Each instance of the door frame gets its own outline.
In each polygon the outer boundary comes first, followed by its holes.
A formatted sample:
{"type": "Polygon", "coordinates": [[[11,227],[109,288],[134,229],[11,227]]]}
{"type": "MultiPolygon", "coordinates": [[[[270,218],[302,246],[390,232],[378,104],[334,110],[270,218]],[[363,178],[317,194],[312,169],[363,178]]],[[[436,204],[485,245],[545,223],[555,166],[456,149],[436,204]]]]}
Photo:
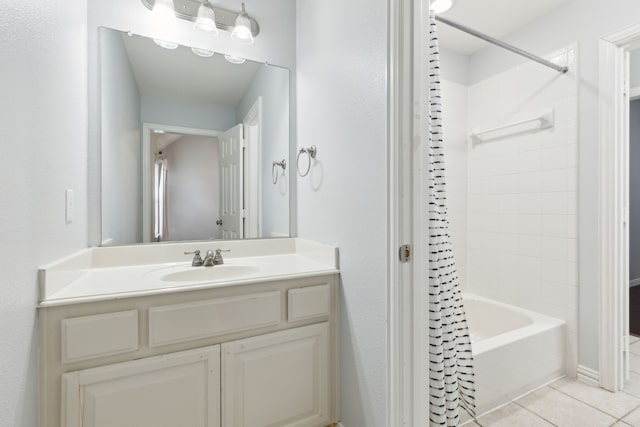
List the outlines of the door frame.
{"type": "Polygon", "coordinates": [[[243,201],[246,214],[244,221],[244,238],[251,238],[270,237],[268,236],[262,236],[262,189],[260,177],[262,176],[262,147],[263,131],[262,124],[263,110],[262,105],[264,104],[260,95],[256,100],[243,119],[242,123],[244,127],[243,134],[244,139],[243,143],[244,181],[243,201]],[[257,130],[257,135],[254,142],[250,136],[248,126],[256,126],[257,130]]]}
{"type": "Polygon", "coordinates": [[[425,123],[426,101],[421,77],[428,53],[428,28],[423,18],[430,5],[429,0],[388,1],[388,61],[387,174],[388,259],[387,325],[387,362],[388,366],[387,383],[387,426],[423,426],[428,415],[428,363],[427,359],[428,329],[424,320],[427,313],[423,299],[427,297],[422,286],[428,264],[422,261],[425,254],[424,246],[429,244],[424,232],[428,227],[428,212],[422,209],[424,197],[421,192],[426,159],[423,139],[425,123]],[[401,263],[399,257],[399,247],[405,244],[411,244],[411,263],[401,263]]]}
{"type": "Polygon", "coordinates": [[[177,126],[147,122],[143,122],[142,129],[142,196],[143,194],[142,219],[143,243],[147,243],[151,242],[151,199],[150,164],[149,160],[150,156],[150,146],[151,132],[154,130],[160,130],[169,133],[178,133],[186,135],[217,137],[222,133],[221,131],[177,126]]]}
{"type": "Polygon", "coordinates": [[[599,238],[599,382],[601,387],[611,391],[621,391],[628,376],[629,327],[628,274],[628,194],[629,180],[628,176],[629,148],[629,87],[628,51],[640,45],[640,25],[635,25],[599,39],[599,238]]]}

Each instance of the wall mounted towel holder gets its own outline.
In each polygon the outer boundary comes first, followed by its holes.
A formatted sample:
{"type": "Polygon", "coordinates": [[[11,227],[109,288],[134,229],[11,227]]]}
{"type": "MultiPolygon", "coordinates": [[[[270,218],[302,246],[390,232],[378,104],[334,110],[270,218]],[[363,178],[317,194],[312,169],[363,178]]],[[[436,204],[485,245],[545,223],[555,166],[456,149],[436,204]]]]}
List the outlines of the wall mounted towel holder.
{"type": "Polygon", "coordinates": [[[306,177],[309,173],[311,168],[312,160],[316,158],[317,153],[317,149],[315,145],[310,146],[312,147],[306,148],[300,148],[297,158],[297,168],[298,174],[302,177],[306,177]],[[303,173],[300,168],[300,159],[302,154],[306,154],[308,160],[307,165],[303,173]]]}

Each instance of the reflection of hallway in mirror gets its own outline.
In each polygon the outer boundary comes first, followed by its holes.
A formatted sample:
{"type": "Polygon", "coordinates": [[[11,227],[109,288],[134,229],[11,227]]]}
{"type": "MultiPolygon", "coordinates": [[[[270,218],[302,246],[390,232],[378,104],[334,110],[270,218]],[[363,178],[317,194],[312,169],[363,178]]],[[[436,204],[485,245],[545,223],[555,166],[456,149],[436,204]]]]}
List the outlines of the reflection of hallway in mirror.
{"type": "Polygon", "coordinates": [[[218,137],[185,135],[171,133],[157,134],[153,133],[151,140],[151,151],[154,163],[156,154],[161,150],[168,165],[166,183],[166,225],[167,235],[162,237],[162,241],[204,240],[220,238],[216,221],[219,217],[220,190],[219,183],[220,178],[218,156],[218,137]]]}

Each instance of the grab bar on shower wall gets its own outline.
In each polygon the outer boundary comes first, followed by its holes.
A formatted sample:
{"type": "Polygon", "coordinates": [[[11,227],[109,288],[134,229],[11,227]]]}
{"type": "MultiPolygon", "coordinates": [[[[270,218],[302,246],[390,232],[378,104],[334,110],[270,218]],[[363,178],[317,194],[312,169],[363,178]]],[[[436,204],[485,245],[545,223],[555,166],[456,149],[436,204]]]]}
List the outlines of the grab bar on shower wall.
{"type": "Polygon", "coordinates": [[[531,123],[538,122],[538,128],[528,129],[529,131],[534,130],[540,130],[554,127],[554,110],[551,109],[544,112],[540,115],[536,117],[523,120],[492,128],[474,132],[469,135],[472,143],[479,143],[491,138],[486,137],[488,134],[531,123]]]}

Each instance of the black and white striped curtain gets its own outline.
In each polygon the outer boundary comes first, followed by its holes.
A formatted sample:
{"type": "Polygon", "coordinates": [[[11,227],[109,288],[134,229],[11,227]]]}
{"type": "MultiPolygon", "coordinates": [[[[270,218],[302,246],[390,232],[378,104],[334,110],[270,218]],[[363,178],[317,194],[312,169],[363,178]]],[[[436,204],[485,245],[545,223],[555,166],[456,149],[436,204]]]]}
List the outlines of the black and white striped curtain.
{"type": "Polygon", "coordinates": [[[428,174],[429,208],[429,363],[430,425],[457,426],[460,421],[460,406],[475,417],[475,393],[472,352],[469,332],[467,326],[456,266],[450,238],[446,203],[444,153],[439,68],[439,55],[435,16],[432,11],[430,18],[429,81],[429,170],[428,174]]]}

